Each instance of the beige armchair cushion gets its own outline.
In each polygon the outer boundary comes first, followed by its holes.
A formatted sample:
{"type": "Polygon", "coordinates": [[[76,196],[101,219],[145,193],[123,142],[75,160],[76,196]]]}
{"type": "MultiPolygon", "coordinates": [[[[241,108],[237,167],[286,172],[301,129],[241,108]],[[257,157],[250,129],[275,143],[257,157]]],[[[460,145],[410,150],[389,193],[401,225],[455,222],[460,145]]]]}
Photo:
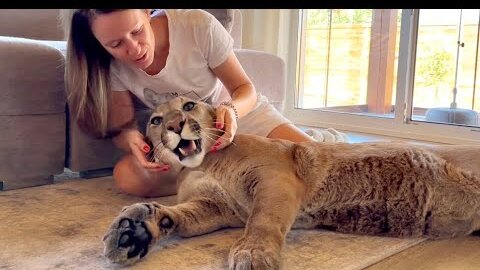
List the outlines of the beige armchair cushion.
{"type": "Polygon", "coordinates": [[[64,74],[64,59],[60,51],[50,46],[29,39],[0,36],[0,101],[0,115],[18,115],[41,114],[64,113],[66,97],[63,78],[64,74]]]}
{"type": "Polygon", "coordinates": [[[232,9],[203,9],[213,15],[225,28],[229,33],[232,31],[233,23],[233,15],[234,13],[232,9]]]}
{"type": "Polygon", "coordinates": [[[34,39],[47,40],[63,40],[63,32],[59,24],[58,19],[59,9],[2,9],[0,12],[0,35],[5,36],[21,37],[34,39]]]}

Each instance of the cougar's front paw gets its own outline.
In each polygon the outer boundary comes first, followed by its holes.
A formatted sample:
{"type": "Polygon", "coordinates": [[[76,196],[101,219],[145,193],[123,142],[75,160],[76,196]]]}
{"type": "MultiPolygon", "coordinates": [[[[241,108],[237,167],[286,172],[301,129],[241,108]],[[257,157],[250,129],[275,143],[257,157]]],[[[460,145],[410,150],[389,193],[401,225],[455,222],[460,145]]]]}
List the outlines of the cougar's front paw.
{"type": "Polygon", "coordinates": [[[241,238],[233,245],[230,251],[229,258],[229,270],[263,270],[278,269],[280,261],[280,256],[279,252],[272,248],[266,243],[254,243],[254,240],[248,240],[245,238],[241,238]]]}
{"type": "MultiPolygon", "coordinates": [[[[124,208],[120,214],[113,222],[109,229],[103,238],[104,246],[104,254],[111,262],[126,265],[131,264],[142,258],[148,253],[149,249],[159,238],[161,233],[156,222],[160,205],[156,204],[139,203],[124,208]]],[[[166,223],[173,223],[168,217],[161,220],[162,229],[166,223]]]]}

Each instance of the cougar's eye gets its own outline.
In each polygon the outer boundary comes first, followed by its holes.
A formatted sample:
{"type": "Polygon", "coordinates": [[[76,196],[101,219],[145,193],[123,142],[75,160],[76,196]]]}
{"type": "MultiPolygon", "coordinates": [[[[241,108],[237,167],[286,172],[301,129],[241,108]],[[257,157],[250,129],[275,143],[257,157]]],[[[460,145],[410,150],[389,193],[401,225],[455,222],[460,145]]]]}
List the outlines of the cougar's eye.
{"type": "Polygon", "coordinates": [[[163,119],[162,117],[157,117],[159,116],[152,118],[150,122],[153,125],[160,125],[162,123],[163,119]]]}
{"type": "Polygon", "coordinates": [[[194,108],[196,104],[193,102],[188,102],[183,105],[183,110],[186,111],[190,111],[194,108]]]}

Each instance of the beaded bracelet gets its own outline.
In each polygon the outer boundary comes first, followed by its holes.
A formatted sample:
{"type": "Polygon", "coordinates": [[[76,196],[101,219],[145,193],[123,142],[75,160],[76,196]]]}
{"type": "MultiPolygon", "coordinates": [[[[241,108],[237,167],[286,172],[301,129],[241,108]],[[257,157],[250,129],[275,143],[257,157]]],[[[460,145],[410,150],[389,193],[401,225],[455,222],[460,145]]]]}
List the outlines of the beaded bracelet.
{"type": "Polygon", "coordinates": [[[238,120],[238,112],[236,108],[231,102],[232,101],[225,101],[223,102],[219,105],[223,105],[226,106],[230,108],[232,108],[233,112],[234,110],[236,120],[238,120]]]}

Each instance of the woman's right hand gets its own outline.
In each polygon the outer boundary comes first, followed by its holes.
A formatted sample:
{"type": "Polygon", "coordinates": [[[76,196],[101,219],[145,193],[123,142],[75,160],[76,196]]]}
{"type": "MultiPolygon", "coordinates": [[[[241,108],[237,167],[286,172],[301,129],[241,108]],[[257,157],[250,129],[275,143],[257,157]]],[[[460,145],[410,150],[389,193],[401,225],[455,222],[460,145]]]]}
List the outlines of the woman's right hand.
{"type": "Polygon", "coordinates": [[[137,159],[141,166],[147,169],[158,171],[168,171],[170,167],[168,164],[157,163],[150,161],[154,158],[150,158],[154,153],[150,154],[151,149],[149,145],[145,142],[144,137],[138,130],[132,129],[127,130],[122,130],[122,132],[112,139],[115,145],[126,152],[130,152],[137,159]]]}

